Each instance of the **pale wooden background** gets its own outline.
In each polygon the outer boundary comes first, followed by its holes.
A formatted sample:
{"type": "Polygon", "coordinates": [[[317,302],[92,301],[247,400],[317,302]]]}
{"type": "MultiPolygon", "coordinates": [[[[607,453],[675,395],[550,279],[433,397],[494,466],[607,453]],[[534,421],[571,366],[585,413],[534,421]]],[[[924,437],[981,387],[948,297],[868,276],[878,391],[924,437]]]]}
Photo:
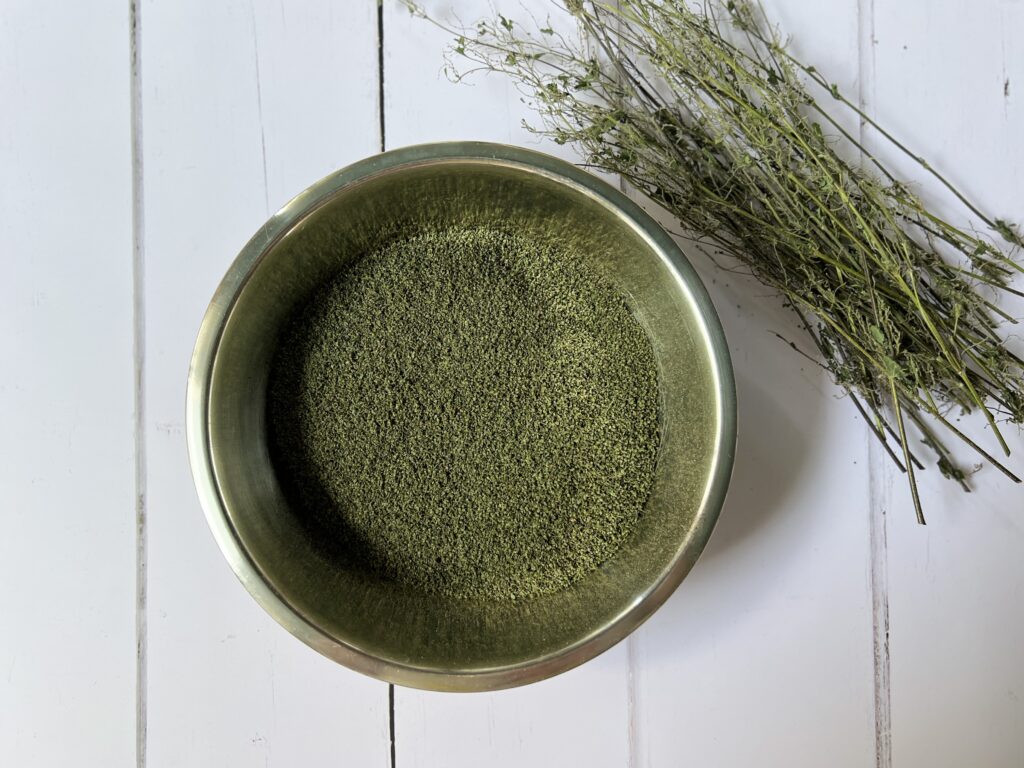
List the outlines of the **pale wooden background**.
{"type": "MultiPolygon", "coordinates": [[[[965,498],[930,471],[922,479],[930,527],[916,527],[906,492],[826,378],[776,340],[772,331],[797,336],[792,319],[759,286],[703,270],[729,335],[739,384],[741,436],[734,485],[719,527],[701,562],[665,607],[630,639],[577,670],[521,690],[479,695],[436,695],[386,686],[321,659],[265,616],[234,579],[206,529],[189,476],[183,433],[184,387],[193,338],[211,292],[239,248],[270,213],[313,180],[382,148],[443,139],[488,139],[548,149],[518,127],[525,110],[513,88],[496,78],[455,87],[438,74],[444,36],[410,15],[396,2],[322,0],[96,0],[87,3],[3,0],[0,11],[0,593],[0,766],[632,766],[1023,766],[1024,756],[1024,494],[987,469],[976,478],[978,492],[965,498]]],[[[793,46],[999,215],[1024,219],[1024,1],[1008,0],[769,0],[768,11],[794,38],[793,46]]],[[[427,0],[432,13],[472,21],[487,5],[467,0],[427,0]]],[[[544,0],[502,4],[515,17],[548,10],[544,0]]]]}

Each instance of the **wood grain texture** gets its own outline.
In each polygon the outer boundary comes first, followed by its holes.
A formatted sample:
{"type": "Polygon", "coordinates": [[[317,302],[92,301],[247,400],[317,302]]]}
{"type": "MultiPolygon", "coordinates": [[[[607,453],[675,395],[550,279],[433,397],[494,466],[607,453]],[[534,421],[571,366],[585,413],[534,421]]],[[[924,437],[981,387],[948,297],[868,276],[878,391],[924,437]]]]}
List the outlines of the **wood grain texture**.
{"type": "MultiPolygon", "coordinates": [[[[884,467],[878,503],[885,512],[888,558],[893,765],[976,766],[1010,767],[1024,764],[1024,492],[989,467],[973,477],[974,493],[966,496],[932,469],[921,475],[922,497],[928,516],[928,528],[916,526],[903,478],[884,467]]],[[[1024,49],[1018,35],[1024,27],[1024,4],[1011,0],[940,0],[926,4],[875,0],[873,7],[873,81],[866,101],[873,115],[994,214],[1018,221],[1024,220],[1024,98],[1024,86],[1024,49]]],[[[924,172],[887,151],[924,197],[963,222],[968,219],[924,172]]],[[[1006,430],[1014,455],[1009,464],[1020,474],[1024,466],[1024,440],[1016,427],[1006,430]]],[[[994,451],[996,443],[979,417],[966,417],[959,423],[994,451]]],[[[1018,329],[1008,329],[1018,350],[1024,349],[1018,329]]],[[[1024,318],[1024,301],[1005,305],[1024,318]]]]}
{"type": "Polygon", "coordinates": [[[2,492],[0,554],[0,764],[7,766],[132,765],[135,746],[134,522],[131,183],[128,14],[124,2],[45,6],[19,1],[5,3],[0,14],[0,228],[0,485],[2,492]]]}
{"type": "Polygon", "coordinates": [[[195,1],[168,3],[146,0],[140,10],[145,239],[147,526],[148,549],[147,754],[149,766],[231,765],[381,765],[387,762],[387,687],[322,658],[286,633],[247,595],[222,558],[203,519],[189,473],[182,423],[187,369],[196,330],[215,287],[236,253],[273,210],[321,176],[377,150],[376,13],[372,4],[233,2],[211,4],[195,1]]]}

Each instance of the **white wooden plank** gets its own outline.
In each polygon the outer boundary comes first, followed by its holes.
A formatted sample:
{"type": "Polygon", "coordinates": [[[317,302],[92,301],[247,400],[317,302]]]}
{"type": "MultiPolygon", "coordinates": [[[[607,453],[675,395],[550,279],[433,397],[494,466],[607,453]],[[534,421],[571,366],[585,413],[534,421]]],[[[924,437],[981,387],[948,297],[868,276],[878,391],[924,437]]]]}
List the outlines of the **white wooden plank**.
{"type": "MultiPolygon", "coordinates": [[[[1024,525],[1024,491],[988,467],[974,477],[975,492],[966,496],[932,470],[921,475],[922,495],[929,527],[916,526],[903,480],[885,468],[879,501],[886,513],[891,682],[893,764],[943,766],[982,765],[997,767],[1024,765],[1024,525]]],[[[1018,33],[1024,26],[1024,4],[1010,0],[877,3],[874,9],[874,75],[868,101],[875,116],[996,215],[1022,221],[1021,191],[1024,173],[1024,51],[1018,33]]],[[[900,166],[926,198],[954,213],[950,200],[924,173],[901,160],[900,166]]],[[[1024,469],[1024,440],[1014,427],[1007,430],[1015,454],[1009,463],[1020,475],[1024,469]]],[[[996,445],[978,418],[963,419],[988,446],[996,445]]],[[[1012,304],[1017,316],[1024,316],[1024,305],[1012,304]]]]}
{"type": "MultiPolygon", "coordinates": [[[[495,74],[476,73],[457,85],[445,74],[442,53],[453,39],[452,35],[425,20],[411,16],[402,3],[396,0],[384,3],[384,63],[386,142],[388,149],[426,142],[471,140],[515,144],[572,160],[577,157],[570,146],[559,146],[532,133],[523,126],[524,117],[534,127],[541,122],[523,103],[522,96],[509,79],[495,74]]],[[[510,0],[484,4],[460,0],[418,2],[433,18],[451,27],[474,24],[483,14],[502,12],[527,24],[531,13],[541,20],[548,19],[560,29],[572,30],[568,17],[557,5],[545,0],[510,0]]]]}
{"type": "Polygon", "coordinates": [[[142,97],[145,212],[148,562],[148,765],[383,765],[388,759],[387,687],[325,660],[286,633],[255,604],[233,577],[206,527],[189,474],[182,426],[187,368],[195,333],[215,286],[238,250],[273,210],[320,176],[378,149],[376,7],[371,3],[341,5],[330,0],[297,4],[254,1],[165,3],[145,0],[141,9],[142,97]]]}
{"type": "MultiPolygon", "coordinates": [[[[702,559],[667,604],[636,634],[637,728],[636,765],[769,766],[865,766],[873,763],[875,750],[868,477],[865,426],[821,371],[774,337],[775,331],[800,344],[804,338],[792,316],[757,283],[721,274],[698,255],[692,258],[705,278],[730,340],[738,387],[740,440],[731,491],[718,527],[702,559]]],[[[858,66],[857,7],[853,0],[836,0],[810,5],[792,0],[766,2],[768,17],[791,37],[794,53],[817,64],[832,80],[856,94],[858,66]]]]}
{"type": "Polygon", "coordinates": [[[135,579],[130,104],[128,7],[124,1],[47,5],[19,1],[5,3],[0,18],[0,239],[4,244],[0,264],[0,516],[0,617],[0,764],[8,766],[133,765],[135,744],[135,579]]]}
{"type": "MultiPolygon", "coordinates": [[[[629,755],[629,664],[626,644],[621,644],[594,661],[554,679],[523,688],[486,694],[446,695],[397,688],[395,692],[396,764],[423,767],[493,766],[624,766],[629,755]]],[[[496,76],[473,78],[471,85],[453,85],[441,72],[441,52],[451,36],[410,15],[398,2],[386,2],[384,8],[386,139],[388,148],[420,142],[469,139],[514,143],[572,159],[571,149],[540,140],[520,127],[522,118],[530,115],[510,83],[496,76]]],[[[473,22],[488,6],[461,0],[457,2],[427,2],[424,6],[441,18],[473,22]]],[[[554,7],[543,0],[495,4],[517,20],[531,10],[542,17],[554,7]]]]}
{"type": "Polygon", "coordinates": [[[799,340],[799,329],[783,312],[754,301],[756,287],[718,282],[710,290],[721,311],[737,369],[741,436],[730,495],[716,531],[702,559],[674,596],[637,634],[639,766],[672,766],[683,755],[696,764],[714,766],[867,765],[874,751],[871,640],[871,604],[868,574],[867,483],[864,434],[849,405],[836,399],[830,381],[807,363],[796,361],[771,331],[799,340]],[[742,313],[734,307],[737,300],[755,309],[742,313]]]}
{"type": "Polygon", "coordinates": [[[418,768],[476,766],[550,768],[577,765],[617,768],[628,764],[629,689],[627,647],[623,643],[586,664],[557,677],[520,688],[497,692],[453,695],[395,688],[396,765],[418,768]]]}
{"type": "MultiPolygon", "coordinates": [[[[538,147],[540,140],[521,127],[520,120],[526,114],[510,82],[498,76],[475,76],[462,88],[455,88],[443,71],[442,52],[453,36],[414,16],[399,2],[389,2],[383,5],[386,145],[389,149],[425,142],[469,140],[490,141],[538,147]]],[[[465,2],[429,2],[420,4],[435,18],[445,23],[474,22],[487,7],[465,2]]]]}

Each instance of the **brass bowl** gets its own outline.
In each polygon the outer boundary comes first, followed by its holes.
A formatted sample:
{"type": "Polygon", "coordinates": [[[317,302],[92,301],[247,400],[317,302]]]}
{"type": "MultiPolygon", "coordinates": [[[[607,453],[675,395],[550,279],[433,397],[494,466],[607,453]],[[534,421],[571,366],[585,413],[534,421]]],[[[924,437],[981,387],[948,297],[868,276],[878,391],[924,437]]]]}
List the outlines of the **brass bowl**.
{"type": "Polygon", "coordinates": [[[494,690],[540,680],[581,664],[627,636],[667,599],[695,563],[715,524],[725,496],[733,462],[736,433],[735,389],[727,347],[717,315],[696,273],[668,235],[634,203],[600,179],[553,157],[515,147],[482,143],[445,143],[410,147],[369,158],[322,179],[293,199],[265,223],[244,247],[222,281],[201,324],[189,374],[187,401],[188,444],[194,480],[209,524],[225,557],[249,592],[284,627],[319,652],[355,670],[397,684],[446,691],[494,690]],[[613,559],[568,590],[525,600],[487,602],[422,595],[380,580],[324,551],[287,506],[270,462],[265,431],[265,392],[277,333],[290,311],[340,266],[389,238],[453,220],[465,223],[500,222],[532,237],[575,243],[614,279],[651,338],[658,364],[661,440],[653,490],[635,533],[613,559]]]}

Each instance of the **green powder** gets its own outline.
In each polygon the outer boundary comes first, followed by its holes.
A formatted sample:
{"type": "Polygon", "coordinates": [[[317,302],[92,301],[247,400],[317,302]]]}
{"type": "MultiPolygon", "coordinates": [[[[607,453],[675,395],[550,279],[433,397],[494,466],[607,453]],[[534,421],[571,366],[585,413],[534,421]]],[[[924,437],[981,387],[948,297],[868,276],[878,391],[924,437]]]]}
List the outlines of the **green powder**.
{"type": "Polygon", "coordinates": [[[428,593],[489,599],[516,599],[565,588],[608,561],[632,533],[651,489],[659,438],[655,360],[647,335],[612,285],[593,271],[578,254],[499,230],[455,228],[425,233],[393,243],[359,259],[322,287],[287,323],[272,369],[268,400],[271,454],[285,493],[323,544],[359,568],[428,593]]]}

